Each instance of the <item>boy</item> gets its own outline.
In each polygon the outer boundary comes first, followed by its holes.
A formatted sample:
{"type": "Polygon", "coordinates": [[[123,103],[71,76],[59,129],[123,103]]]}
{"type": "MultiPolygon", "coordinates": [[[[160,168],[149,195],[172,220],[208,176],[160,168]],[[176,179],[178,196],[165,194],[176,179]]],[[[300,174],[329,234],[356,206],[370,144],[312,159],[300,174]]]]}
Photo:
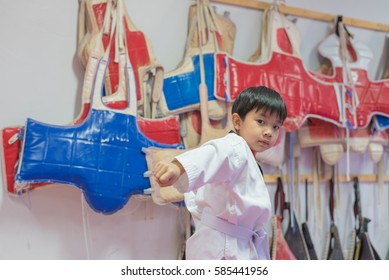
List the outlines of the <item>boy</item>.
{"type": "Polygon", "coordinates": [[[264,228],[269,220],[271,213],[271,204],[269,194],[264,181],[262,171],[254,158],[255,153],[265,151],[276,143],[280,129],[287,115],[286,106],[278,92],[263,86],[247,88],[239,94],[232,107],[232,116],[234,131],[221,138],[210,141],[197,148],[186,152],[178,156],[171,162],[159,162],[153,170],[153,174],[161,187],[173,185],[181,190],[183,186],[189,191],[185,193],[185,203],[192,215],[195,226],[195,233],[187,240],[186,253],[186,259],[270,259],[269,244],[268,238],[264,228]]]}

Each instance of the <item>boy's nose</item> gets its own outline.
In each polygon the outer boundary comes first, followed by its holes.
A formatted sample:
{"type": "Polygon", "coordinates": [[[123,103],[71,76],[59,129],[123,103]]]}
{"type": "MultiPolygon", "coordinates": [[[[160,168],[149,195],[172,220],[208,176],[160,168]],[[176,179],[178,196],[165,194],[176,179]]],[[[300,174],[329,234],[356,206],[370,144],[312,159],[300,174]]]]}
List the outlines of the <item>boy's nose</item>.
{"type": "Polygon", "coordinates": [[[270,128],[266,128],[268,129],[265,129],[264,134],[265,136],[271,138],[272,136],[272,132],[270,128]]]}

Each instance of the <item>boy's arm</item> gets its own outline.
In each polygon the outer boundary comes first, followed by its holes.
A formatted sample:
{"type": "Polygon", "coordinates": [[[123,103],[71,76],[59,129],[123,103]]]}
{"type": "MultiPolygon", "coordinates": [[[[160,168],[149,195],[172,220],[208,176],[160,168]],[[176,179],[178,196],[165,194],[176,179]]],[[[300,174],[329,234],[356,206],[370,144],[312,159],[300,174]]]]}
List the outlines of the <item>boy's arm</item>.
{"type": "Polygon", "coordinates": [[[161,161],[157,163],[152,172],[155,177],[157,182],[161,187],[165,187],[173,185],[178,179],[185,171],[185,170],[181,164],[175,159],[171,162],[167,162],[161,161]]]}

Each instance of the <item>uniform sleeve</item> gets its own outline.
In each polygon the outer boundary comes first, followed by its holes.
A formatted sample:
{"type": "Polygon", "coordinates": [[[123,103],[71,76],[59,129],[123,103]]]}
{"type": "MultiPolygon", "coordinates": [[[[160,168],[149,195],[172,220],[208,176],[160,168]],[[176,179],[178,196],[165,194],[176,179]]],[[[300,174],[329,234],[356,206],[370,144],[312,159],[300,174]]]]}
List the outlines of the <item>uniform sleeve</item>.
{"type": "Polygon", "coordinates": [[[182,190],[184,185],[186,185],[188,191],[196,190],[198,188],[206,184],[227,182],[233,180],[234,176],[242,167],[245,162],[244,158],[247,153],[244,149],[242,150],[240,145],[233,145],[227,141],[218,140],[220,141],[211,141],[198,148],[186,152],[176,157],[176,158],[182,165],[185,170],[185,172],[180,178],[177,183],[179,185],[176,187],[182,190]]]}

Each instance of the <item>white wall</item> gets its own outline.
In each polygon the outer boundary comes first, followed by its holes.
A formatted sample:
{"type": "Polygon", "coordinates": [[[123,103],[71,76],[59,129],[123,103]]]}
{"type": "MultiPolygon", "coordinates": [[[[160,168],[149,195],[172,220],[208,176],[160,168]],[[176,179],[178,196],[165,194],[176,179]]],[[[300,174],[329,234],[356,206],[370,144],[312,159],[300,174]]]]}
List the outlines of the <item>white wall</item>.
{"type": "MultiPolygon", "coordinates": [[[[30,192],[29,196],[17,197],[8,196],[2,184],[0,188],[0,259],[175,259],[180,249],[182,228],[178,206],[157,206],[151,200],[132,198],[123,210],[113,215],[106,216],[95,213],[82,203],[81,191],[73,187],[59,185],[30,192]]],[[[76,55],[77,39],[78,1],[60,1],[38,0],[10,1],[0,0],[0,76],[2,95],[0,106],[0,128],[17,125],[23,125],[27,117],[51,124],[67,124],[77,116],[80,110],[80,97],[84,71],[76,55]]],[[[186,37],[188,8],[192,1],[172,0],[126,0],[127,10],[134,24],[147,35],[152,44],[157,58],[167,71],[173,70],[181,60],[186,37]]],[[[389,7],[387,0],[364,1],[346,0],[309,1],[302,0],[287,0],[285,4],[292,6],[389,24],[386,12],[389,7]]],[[[375,184],[361,185],[363,213],[373,219],[369,229],[373,243],[381,256],[386,257],[389,245],[388,228],[388,182],[380,195],[375,184]]],[[[237,28],[234,56],[245,61],[258,48],[262,11],[219,4],[215,4],[219,13],[228,11],[237,28]]],[[[329,33],[330,23],[298,18],[296,23],[301,33],[302,41],[301,53],[307,68],[314,69],[320,64],[316,49],[320,41],[329,33]]],[[[386,33],[349,27],[352,33],[371,48],[375,56],[369,70],[371,79],[379,78],[382,72],[383,58],[388,50],[384,48],[386,33]]],[[[341,206],[337,213],[339,220],[342,241],[346,244],[352,225],[352,215],[347,212],[353,200],[352,183],[341,185],[341,206]]],[[[324,213],[323,224],[319,224],[310,218],[310,225],[317,250],[320,256],[324,246],[324,238],[328,228],[328,218],[324,213]]],[[[352,173],[374,173],[376,167],[369,160],[366,154],[352,156],[352,173]]],[[[302,172],[310,172],[311,149],[303,149],[301,164],[302,172]]],[[[326,192],[323,185],[322,206],[326,212],[326,192]]],[[[340,169],[344,174],[344,156],[340,164],[340,169]]],[[[270,185],[269,190],[274,193],[275,187],[270,185]]],[[[266,171],[273,172],[269,166],[266,171]]]]}

